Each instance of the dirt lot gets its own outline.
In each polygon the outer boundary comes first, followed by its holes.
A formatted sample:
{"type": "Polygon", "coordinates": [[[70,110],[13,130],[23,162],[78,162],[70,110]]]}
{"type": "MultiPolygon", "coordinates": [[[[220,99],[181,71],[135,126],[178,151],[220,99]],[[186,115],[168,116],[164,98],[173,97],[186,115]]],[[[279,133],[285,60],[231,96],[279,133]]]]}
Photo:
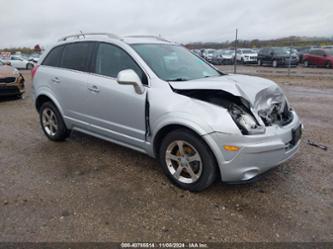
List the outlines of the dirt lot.
{"type": "MultiPolygon", "coordinates": [[[[65,143],[52,143],[42,134],[30,95],[31,82],[29,72],[24,72],[27,82],[27,94],[23,100],[2,100],[0,104],[0,241],[177,241],[333,241],[333,235],[333,102],[333,70],[317,69],[293,69],[292,78],[285,77],[287,69],[279,69],[248,67],[240,67],[239,72],[254,74],[262,74],[276,81],[282,86],[305,125],[305,133],[300,152],[290,161],[270,172],[256,183],[243,185],[228,185],[217,183],[206,191],[196,194],[185,192],[171,185],[162,172],[157,162],[146,156],[134,151],[75,132],[65,143]],[[307,139],[329,146],[328,152],[306,144],[307,139]]],[[[231,66],[222,68],[226,71],[232,71],[231,66]]]]}

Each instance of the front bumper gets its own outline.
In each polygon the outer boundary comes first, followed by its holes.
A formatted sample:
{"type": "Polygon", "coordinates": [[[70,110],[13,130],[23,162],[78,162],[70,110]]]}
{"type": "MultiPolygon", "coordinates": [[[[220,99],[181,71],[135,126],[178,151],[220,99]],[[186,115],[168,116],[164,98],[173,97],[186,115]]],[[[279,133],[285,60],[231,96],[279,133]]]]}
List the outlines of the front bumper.
{"type": "Polygon", "coordinates": [[[20,76],[14,81],[16,82],[8,83],[0,83],[0,96],[9,96],[22,95],[25,91],[25,81],[23,77],[24,76],[20,76]]]}
{"type": "Polygon", "coordinates": [[[297,115],[294,111],[293,113],[294,117],[291,123],[283,127],[276,126],[266,127],[266,132],[262,135],[251,135],[247,136],[241,135],[230,135],[217,132],[205,135],[204,138],[209,145],[216,157],[220,170],[222,181],[227,182],[232,182],[247,181],[284,162],[291,158],[298,150],[300,144],[300,140],[294,145],[291,143],[292,139],[292,130],[300,126],[301,124],[297,115]],[[230,152],[223,149],[224,145],[232,145],[240,147],[240,150],[236,152],[230,152]]]}
{"type": "Polygon", "coordinates": [[[12,96],[21,95],[23,94],[25,90],[24,89],[24,83],[18,83],[20,84],[14,83],[16,84],[0,84],[0,96],[12,96]]]}
{"type": "Polygon", "coordinates": [[[257,63],[257,57],[244,57],[243,59],[244,63],[257,63]]]}

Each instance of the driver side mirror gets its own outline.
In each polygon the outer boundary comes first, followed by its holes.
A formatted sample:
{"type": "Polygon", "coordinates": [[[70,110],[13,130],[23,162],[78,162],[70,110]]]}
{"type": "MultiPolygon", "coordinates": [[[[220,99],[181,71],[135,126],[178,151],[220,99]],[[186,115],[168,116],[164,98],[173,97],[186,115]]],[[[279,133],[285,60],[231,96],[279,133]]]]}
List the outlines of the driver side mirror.
{"type": "Polygon", "coordinates": [[[136,93],[141,95],[142,94],[143,94],[145,90],[140,78],[139,77],[135,71],[131,69],[125,69],[127,70],[120,71],[118,74],[117,78],[117,82],[122,85],[132,85],[134,88],[136,93]]]}

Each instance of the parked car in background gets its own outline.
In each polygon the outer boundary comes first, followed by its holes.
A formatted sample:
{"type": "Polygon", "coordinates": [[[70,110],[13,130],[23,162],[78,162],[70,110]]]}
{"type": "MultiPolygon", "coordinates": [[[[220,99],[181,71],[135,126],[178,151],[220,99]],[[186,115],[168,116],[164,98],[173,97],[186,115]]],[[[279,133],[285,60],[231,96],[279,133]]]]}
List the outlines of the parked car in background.
{"type": "Polygon", "coordinates": [[[272,48],[264,48],[259,51],[258,58],[258,64],[259,66],[266,65],[270,65],[274,67],[285,66],[291,65],[292,66],[297,66],[298,64],[298,57],[293,54],[290,55],[290,51],[288,48],[274,47],[272,48]]]}
{"type": "Polygon", "coordinates": [[[304,48],[299,48],[297,49],[298,53],[297,52],[299,59],[299,63],[303,63],[303,58],[304,54],[306,54],[310,51],[311,47],[302,47],[304,48]]]}
{"type": "Polygon", "coordinates": [[[4,62],[0,59],[0,96],[14,96],[21,97],[24,92],[24,79],[23,77],[17,69],[13,67],[8,65],[8,62],[4,62]]]}
{"type": "Polygon", "coordinates": [[[18,69],[27,69],[29,70],[33,68],[34,67],[34,63],[25,59],[21,56],[17,55],[11,55],[10,58],[6,59],[3,59],[3,61],[7,61],[11,63],[12,66],[18,69]]]}
{"type": "Polygon", "coordinates": [[[40,54],[32,54],[31,56],[30,54],[28,61],[32,62],[33,64],[37,64],[39,60],[40,56],[40,54]]]}
{"type": "Polygon", "coordinates": [[[0,58],[0,66],[5,66],[3,65],[11,66],[11,63],[8,61],[6,61],[0,58]]]}
{"type": "Polygon", "coordinates": [[[243,75],[225,74],[217,69],[182,46],[157,37],[138,36],[121,37],[111,34],[98,34],[73,35],[63,38],[45,54],[32,72],[33,78],[32,96],[40,118],[41,127],[47,137],[53,141],[64,141],[70,134],[70,130],[80,131],[136,150],[158,159],[165,174],[178,187],[192,191],[201,191],[219,179],[225,182],[247,181],[291,158],[298,151],[303,127],[296,113],[291,107],[285,95],[279,86],[270,80],[243,75]]]}
{"type": "Polygon", "coordinates": [[[222,49],[224,50],[216,50],[213,55],[212,62],[212,64],[217,65],[229,65],[234,63],[234,56],[235,52],[231,50],[226,50],[222,49]]]}
{"type": "Polygon", "coordinates": [[[298,54],[298,50],[294,48],[286,47],[286,49],[288,52],[289,54],[290,52],[292,57],[296,57],[299,64],[300,62],[300,58],[298,54]]]}
{"type": "Polygon", "coordinates": [[[308,54],[304,54],[303,61],[304,59],[304,66],[307,67],[311,66],[312,65],[321,67],[332,68],[333,62],[333,49],[311,49],[308,54]]]}
{"type": "Polygon", "coordinates": [[[237,62],[241,62],[243,64],[257,63],[257,59],[258,55],[254,50],[250,49],[237,49],[237,51],[236,58],[237,62]]]}
{"type": "Polygon", "coordinates": [[[204,59],[211,63],[212,63],[213,58],[215,50],[216,49],[204,49],[203,53],[202,55],[204,59]]]}

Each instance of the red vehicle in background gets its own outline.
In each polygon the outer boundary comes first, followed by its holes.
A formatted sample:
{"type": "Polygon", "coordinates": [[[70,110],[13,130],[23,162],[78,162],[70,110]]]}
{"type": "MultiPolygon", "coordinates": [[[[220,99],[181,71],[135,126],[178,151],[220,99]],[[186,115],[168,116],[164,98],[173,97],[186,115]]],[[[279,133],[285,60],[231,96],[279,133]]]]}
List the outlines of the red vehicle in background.
{"type": "Polygon", "coordinates": [[[311,65],[319,66],[321,67],[332,68],[333,62],[333,49],[322,49],[318,48],[320,49],[314,49],[310,50],[307,54],[304,54],[303,58],[304,66],[307,67],[311,65]]]}

